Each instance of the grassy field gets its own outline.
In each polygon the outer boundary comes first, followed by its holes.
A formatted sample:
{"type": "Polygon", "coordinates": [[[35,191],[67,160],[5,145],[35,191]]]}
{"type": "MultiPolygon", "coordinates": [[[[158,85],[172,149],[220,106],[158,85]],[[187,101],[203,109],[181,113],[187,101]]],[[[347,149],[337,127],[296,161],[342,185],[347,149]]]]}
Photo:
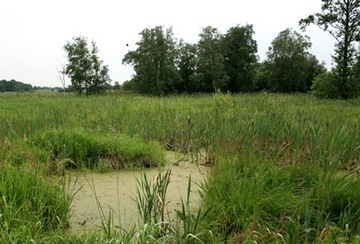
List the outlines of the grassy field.
{"type": "MultiPolygon", "coordinates": [[[[89,168],[95,170],[109,170],[133,167],[148,167],[165,165],[164,150],[175,150],[189,155],[195,160],[206,154],[202,163],[212,166],[212,172],[203,190],[204,202],[198,212],[190,213],[184,200],[183,211],[178,216],[182,225],[165,228],[152,220],[143,227],[131,233],[119,233],[107,226],[101,236],[102,242],[108,242],[112,239],[129,243],[155,237],[156,243],[202,243],[239,243],[250,241],[261,243],[328,243],[347,242],[360,243],[360,183],[358,179],[360,156],[360,100],[338,101],[316,99],[309,95],[249,94],[239,95],[221,94],[198,96],[179,96],[159,98],[111,95],[89,98],[42,93],[0,95],[0,160],[2,179],[0,190],[0,240],[7,242],[28,241],[33,239],[37,242],[69,242],[100,241],[99,234],[90,234],[83,236],[64,236],[63,232],[66,226],[72,196],[65,195],[65,180],[47,180],[59,177],[69,168],[89,168]],[[46,194],[48,187],[63,194],[46,194]],[[37,213],[35,219],[27,215],[22,213],[37,213]],[[40,189],[29,193],[28,189],[40,189]]],[[[166,191],[166,187],[157,186],[160,193],[166,191]]],[[[145,179],[141,186],[150,189],[145,179]]],[[[155,193],[147,191],[149,196],[155,193]]]]}

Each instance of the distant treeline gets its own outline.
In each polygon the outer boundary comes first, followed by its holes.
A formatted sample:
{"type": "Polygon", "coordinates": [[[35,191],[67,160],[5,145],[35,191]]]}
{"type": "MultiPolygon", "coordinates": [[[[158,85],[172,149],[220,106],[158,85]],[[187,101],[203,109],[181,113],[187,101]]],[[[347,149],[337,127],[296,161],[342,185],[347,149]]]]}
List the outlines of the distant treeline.
{"type": "Polygon", "coordinates": [[[6,80],[0,80],[0,92],[14,92],[29,91],[33,91],[33,89],[32,85],[23,83],[19,81],[13,80],[8,81],[6,80]]]}

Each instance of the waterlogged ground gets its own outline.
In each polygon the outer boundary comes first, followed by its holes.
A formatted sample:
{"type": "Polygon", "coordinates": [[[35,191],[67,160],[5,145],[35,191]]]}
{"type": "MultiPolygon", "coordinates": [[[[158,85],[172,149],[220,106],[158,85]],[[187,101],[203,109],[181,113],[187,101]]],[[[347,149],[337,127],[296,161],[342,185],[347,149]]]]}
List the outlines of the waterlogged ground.
{"type": "Polygon", "coordinates": [[[152,179],[166,169],[171,168],[171,181],[168,188],[166,201],[168,202],[166,209],[172,219],[175,213],[175,209],[181,208],[181,197],[186,201],[189,178],[190,174],[192,180],[191,195],[191,206],[195,208],[199,205],[201,199],[198,192],[199,186],[210,169],[190,160],[190,159],[175,163],[177,160],[174,153],[169,152],[168,157],[169,165],[164,169],[147,169],[142,171],[128,170],[123,170],[109,173],[71,174],[71,186],[69,190],[72,193],[77,192],[74,197],[71,208],[72,210],[72,215],[70,219],[70,233],[81,232],[101,227],[102,221],[109,219],[109,210],[112,208],[114,224],[126,230],[139,222],[137,206],[135,201],[137,190],[137,179],[141,179],[142,172],[146,173],[148,179],[152,179]]]}

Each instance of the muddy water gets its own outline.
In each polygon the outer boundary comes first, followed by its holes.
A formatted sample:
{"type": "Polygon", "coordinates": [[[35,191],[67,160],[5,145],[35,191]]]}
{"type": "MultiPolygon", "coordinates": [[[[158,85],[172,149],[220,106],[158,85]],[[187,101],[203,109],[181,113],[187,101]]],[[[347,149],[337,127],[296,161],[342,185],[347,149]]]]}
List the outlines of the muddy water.
{"type": "MultiPolygon", "coordinates": [[[[103,218],[101,212],[101,208],[104,212],[106,219],[108,219],[110,207],[113,211],[113,216],[114,224],[128,230],[133,225],[139,222],[137,207],[135,201],[137,189],[137,179],[141,179],[141,173],[145,172],[148,179],[152,179],[160,173],[162,169],[150,169],[143,171],[129,171],[125,170],[108,173],[77,174],[73,173],[71,177],[72,184],[69,190],[72,193],[77,192],[74,197],[71,207],[72,215],[70,219],[70,233],[87,231],[96,228],[100,228],[103,218]]],[[[168,203],[166,209],[170,216],[174,216],[175,210],[180,208],[181,198],[186,199],[189,176],[191,175],[192,182],[191,197],[191,206],[195,207],[199,205],[200,201],[200,197],[198,193],[199,186],[203,181],[209,169],[196,163],[188,161],[183,161],[175,165],[173,156],[170,152],[168,156],[169,165],[164,170],[171,167],[171,181],[168,188],[167,195],[167,199],[168,203]]]]}

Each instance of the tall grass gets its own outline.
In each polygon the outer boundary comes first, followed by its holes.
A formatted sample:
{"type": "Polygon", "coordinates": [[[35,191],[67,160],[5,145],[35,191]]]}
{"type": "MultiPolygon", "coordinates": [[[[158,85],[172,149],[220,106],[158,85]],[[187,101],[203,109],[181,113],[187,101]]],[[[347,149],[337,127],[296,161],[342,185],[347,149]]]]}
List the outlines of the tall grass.
{"type": "MultiPolygon", "coordinates": [[[[338,101],[318,100],[308,95],[249,94],[235,95],[219,93],[211,96],[177,96],[164,98],[133,96],[107,96],[83,98],[72,96],[51,96],[35,94],[0,96],[0,163],[1,169],[10,165],[26,170],[34,168],[40,172],[42,165],[52,162],[56,170],[60,166],[83,165],[92,168],[113,165],[117,168],[131,162],[137,165],[163,163],[163,149],[183,151],[195,159],[201,159],[205,151],[206,164],[214,165],[205,196],[205,208],[197,214],[189,214],[186,206],[179,215],[183,225],[174,240],[179,243],[187,241],[209,242],[215,236],[223,241],[238,242],[250,240],[260,242],[295,243],[359,241],[359,180],[355,177],[360,161],[360,100],[338,101]],[[338,170],[352,171],[349,175],[338,170]],[[197,234],[211,232],[215,235],[197,234]]],[[[138,238],[149,238],[159,232],[160,225],[146,223],[138,238]]],[[[18,232],[12,231],[10,236],[15,237],[19,232],[31,236],[46,230],[35,225],[18,232]]],[[[141,185],[140,191],[149,188],[148,196],[142,200],[141,207],[151,203],[151,197],[157,196],[149,185],[141,185]]],[[[153,242],[166,242],[170,240],[167,235],[162,235],[153,242]]],[[[10,218],[24,207],[20,205],[10,214],[10,218]]],[[[2,221],[2,228],[8,226],[2,221]]],[[[4,209],[7,201],[2,201],[4,209]]],[[[88,240],[96,240],[91,235],[88,240]]]]}
{"type": "Polygon", "coordinates": [[[206,205],[211,207],[212,211],[208,215],[207,222],[210,229],[219,234],[224,241],[244,242],[249,240],[269,243],[285,241],[285,243],[312,243],[328,238],[335,242],[339,242],[340,239],[350,241],[360,234],[360,227],[359,223],[360,217],[360,181],[356,176],[355,170],[342,176],[335,170],[325,170],[321,167],[307,164],[284,167],[268,161],[262,161],[258,157],[254,164],[254,158],[248,155],[242,155],[224,160],[216,166],[208,182],[206,205]],[[323,233],[329,229],[336,230],[338,233],[323,233]]]}
{"type": "Polygon", "coordinates": [[[164,151],[157,142],[151,141],[144,142],[142,139],[120,134],[102,134],[94,132],[90,133],[81,128],[77,129],[59,130],[49,130],[31,140],[30,144],[47,153],[48,157],[54,161],[58,162],[64,160],[71,161],[69,167],[76,168],[92,168],[106,167],[112,169],[118,169],[128,167],[141,167],[160,166],[165,164],[165,155],[164,151]]]}
{"type": "Polygon", "coordinates": [[[5,243],[15,243],[26,242],[33,238],[44,236],[44,233],[57,231],[68,227],[68,220],[70,213],[70,205],[72,197],[67,194],[66,189],[66,183],[62,179],[60,185],[56,182],[50,181],[34,170],[30,172],[23,172],[10,166],[1,167],[0,174],[0,242],[5,243]]]}
{"type": "Polygon", "coordinates": [[[140,137],[146,140],[157,140],[166,148],[172,150],[178,150],[196,155],[203,149],[215,148],[224,151],[255,150],[267,158],[276,158],[284,164],[288,164],[292,162],[312,162],[318,164],[340,165],[344,168],[352,168],[360,158],[360,126],[358,122],[360,115],[360,108],[355,101],[320,101],[306,95],[280,95],[264,94],[233,96],[229,94],[213,96],[153,98],[130,96],[123,97],[111,96],[86,98],[72,97],[11,97],[4,99],[0,106],[0,154],[4,154],[8,145],[18,144],[17,140],[21,140],[48,130],[69,129],[82,127],[85,131],[108,134],[114,130],[122,134],[140,137]]]}
{"type": "Polygon", "coordinates": [[[175,217],[171,215],[166,196],[168,187],[171,182],[171,168],[162,173],[161,172],[153,179],[148,179],[145,173],[142,174],[142,178],[138,180],[138,187],[136,199],[135,199],[141,219],[140,226],[143,226],[139,230],[136,236],[136,243],[148,243],[149,241],[155,243],[212,243],[215,239],[211,231],[206,228],[208,227],[201,226],[210,208],[206,210],[201,206],[196,206],[197,211],[194,211],[194,206],[191,206],[190,201],[191,185],[192,183],[191,176],[189,177],[186,200],[187,201],[181,200],[181,205],[180,209],[175,209],[176,213],[175,217]]]}

